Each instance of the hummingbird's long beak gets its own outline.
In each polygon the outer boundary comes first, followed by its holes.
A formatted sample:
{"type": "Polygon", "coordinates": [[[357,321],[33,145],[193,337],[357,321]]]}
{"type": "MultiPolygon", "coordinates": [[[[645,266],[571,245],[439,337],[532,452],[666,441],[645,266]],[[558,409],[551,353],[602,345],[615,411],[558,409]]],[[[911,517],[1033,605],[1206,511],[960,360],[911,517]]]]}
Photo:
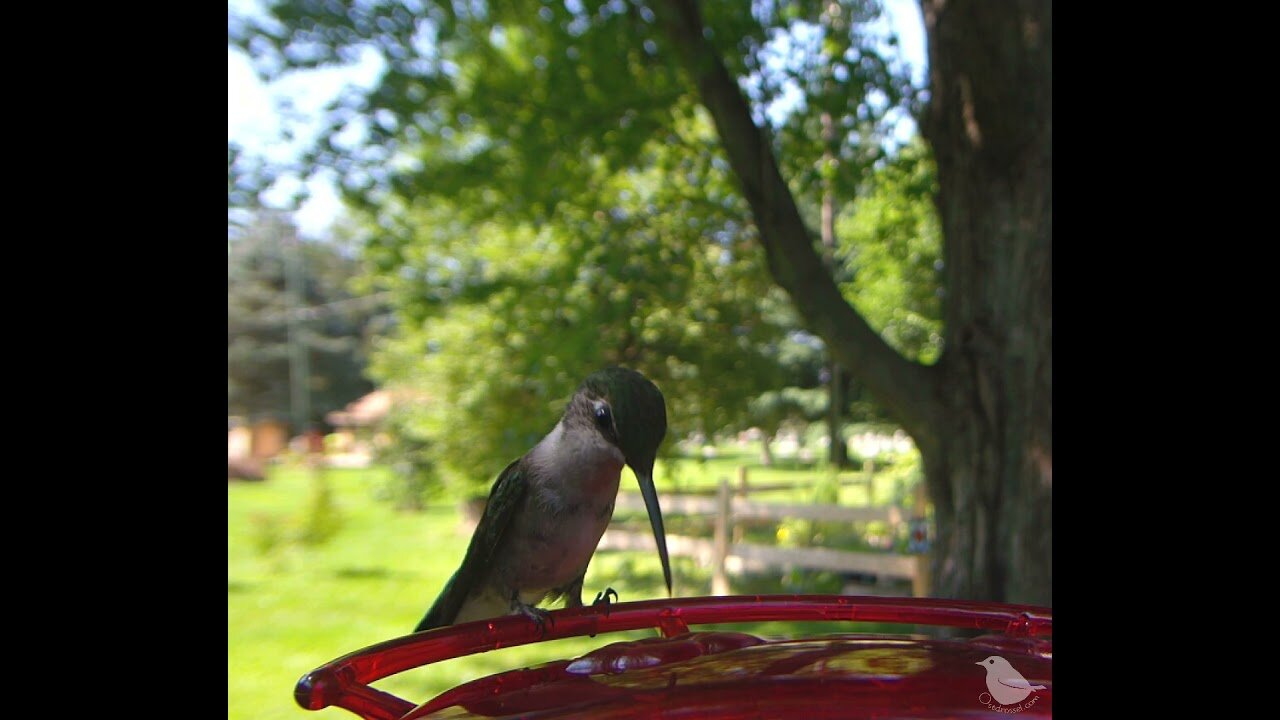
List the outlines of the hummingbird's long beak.
{"type": "Polygon", "coordinates": [[[658,548],[663,569],[664,576],[669,596],[672,592],[672,583],[664,525],[657,494],[652,478],[652,470],[645,472],[637,471],[636,475],[646,507],[650,522],[658,548]]]}

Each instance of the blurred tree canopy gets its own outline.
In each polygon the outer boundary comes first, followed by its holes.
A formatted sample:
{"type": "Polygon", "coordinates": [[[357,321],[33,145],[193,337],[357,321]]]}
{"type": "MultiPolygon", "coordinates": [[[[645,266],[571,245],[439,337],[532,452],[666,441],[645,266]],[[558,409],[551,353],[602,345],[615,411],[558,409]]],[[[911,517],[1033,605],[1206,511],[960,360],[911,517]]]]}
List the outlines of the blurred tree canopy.
{"type": "MultiPolygon", "coordinates": [[[[822,342],[795,342],[799,320],[767,272],[755,231],[709,118],[675,64],[655,50],[662,38],[649,8],[621,3],[568,4],[500,3],[461,9],[445,2],[416,7],[394,3],[277,3],[265,25],[234,19],[231,31],[268,77],[349,57],[363,47],[377,47],[389,65],[380,85],[367,95],[347,94],[331,107],[330,124],[310,161],[340,171],[347,200],[364,211],[369,228],[363,292],[391,291],[398,314],[397,333],[379,342],[371,371],[382,384],[422,387],[435,399],[399,423],[400,430],[432,442],[451,482],[476,493],[488,488],[495,458],[518,456],[541,436],[581,378],[604,364],[620,363],[642,370],[662,386],[668,398],[672,435],[737,429],[783,417],[813,417],[822,378],[793,364],[800,350],[820,358],[822,342]],[[780,415],[777,393],[785,387],[792,402],[780,415]]],[[[824,17],[848,30],[853,15],[868,19],[875,7],[867,3],[846,3],[835,20],[812,8],[776,8],[764,22],[743,24],[731,5],[722,10],[750,45],[759,98],[779,97],[787,80],[815,91],[776,128],[797,167],[796,182],[816,203],[818,182],[835,177],[850,198],[883,152],[885,113],[912,93],[904,71],[893,72],[861,32],[833,42],[810,32],[791,60],[769,38],[770,26],[824,17]],[[817,163],[826,148],[805,135],[820,114],[873,87],[889,87],[890,94],[862,101],[842,124],[839,162],[817,163]]],[[[267,175],[239,155],[236,164],[250,169],[235,184],[238,191],[267,175]]]]}
{"type": "Polygon", "coordinates": [[[837,255],[848,277],[839,284],[842,293],[885,341],[905,357],[927,364],[935,364],[942,350],[942,300],[944,295],[941,233],[933,199],[937,192],[936,170],[927,148],[918,137],[876,171],[866,189],[837,221],[837,255]]]}
{"type": "Polygon", "coordinates": [[[310,422],[320,423],[327,412],[338,409],[372,389],[372,385],[364,376],[366,335],[370,320],[379,309],[367,303],[353,302],[346,287],[357,270],[357,263],[330,244],[299,241],[294,227],[282,215],[261,211],[228,243],[228,413],[254,419],[265,417],[291,419],[288,317],[299,308],[287,284],[288,263],[300,262],[302,308],[307,308],[298,341],[309,355],[310,422]]]}
{"type": "Polygon", "coordinates": [[[641,369],[664,388],[672,436],[746,425],[747,399],[779,384],[780,372],[770,353],[786,328],[762,310],[760,299],[772,296],[775,308],[785,302],[767,274],[727,177],[710,162],[710,129],[692,122],[661,143],[650,144],[633,167],[614,171],[601,164],[593,181],[579,188],[581,200],[564,202],[552,223],[513,213],[493,212],[470,218],[468,209],[445,197],[399,209],[395,224],[408,232],[387,234],[367,249],[364,289],[390,291],[398,311],[398,332],[379,341],[371,373],[388,386],[403,384],[424,389],[431,399],[417,406],[417,422],[408,425],[445,461],[445,479],[472,493],[488,490],[496,459],[518,457],[547,432],[581,379],[601,366],[620,364],[641,369]]]}
{"type": "MultiPolygon", "coordinates": [[[[842,294],[889,344],[906,357],[933,364],[942,350],[942,269],[940,231],[933,198],[937,191],[936,174],[927,146],[917,137],[897,153],[876,163],[862,186],[851,190],[853,202],[845,203],[836,223],[836,267],[842,294]]],[[[787,423],[814,422],[824,418],[830,395],[821,387],[830,381],[824,362],[825,347],[821,340],[803,332],[792,331],[779,340],[771,357],[783,375],[783,387],[769,390],[749,402],[749,421],[765,433],[767,442],[787,423]]],[[[850,421],[881,423],[891,421],[856,378],[845,377],[845,411],[850,421]]],[[[773,311],[780,325],[799,329],[800,323],[788,306],[773,311]]]]}
{"type": "Polygon", "coordinates": [[[740,3],[735,0],[395,1],[288,0],[272,4],[265,20],[232,17],[228,33],[269,80],[291,70],[350,60],[371,48],[387,63],[380,82],[368,92],[352,89],[328,108],[329,127],[305,162],[337,172],[349,203],[366,214],[368,282],[395,293],[401,331],[381,348],[375,371],[382,379],[419,377],[440,395],[439,416],[422,422],[442,439],[460,470],[523,450],[560,408],[532,409],[569,393],[585,371],[605,362],[625,362],[656,377],[672,399],[675,428],[730,424],[764,391],[780,388],[777,340],[788,328],[768,321],[764,271],[786,294],[800,322],[917,441],[936,515],[935,591],[946,596],[1048,603],[1051,591],[1051,14],[1049,1],[921,0],[929,46],[929,88],[915,88],[866,24],[880,12],[875,0],[740,3]],[[920,147],[894,165],[883,141],[892,116],[905,110],[916,116],[936,167],[936,185],[920,147]],[[846,269],[825,261],[814,220],[838,197],[845,236],[836,244],[846,269]],[[462,423],[511,435],[468,455],[462,423]],[[870,191],[867,210],[845,208],[879,166],[891,188],[870,191]],[[919,190],[932,194],[938,224],[931,226],[923,205],[898,198],[919,190]],[[928,284],[940,272],[945,298],[928,284]]]}

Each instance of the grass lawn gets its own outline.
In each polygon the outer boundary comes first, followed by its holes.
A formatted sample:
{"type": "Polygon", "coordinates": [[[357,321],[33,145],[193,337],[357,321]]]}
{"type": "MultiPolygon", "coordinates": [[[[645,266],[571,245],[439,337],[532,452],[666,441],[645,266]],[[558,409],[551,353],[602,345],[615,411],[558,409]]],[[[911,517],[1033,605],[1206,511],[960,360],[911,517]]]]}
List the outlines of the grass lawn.
{"type": "MultiPolygon", "coordinates": [[[[460,560],[470,537],[461,530],[457,508],[450,503],[432,506],[422,513],[395,512],[389,503],[376,499],[376,490],[385,478],[383,469],[324,471],[338,519],[336,534],[323,544],[308,547],[295,542],[270,543],[271,538],[295,531],[313,495],[314,481],[307,469],[271,467],[264,483],[228,483],[228,718],[352,718],[346,710],[303,711],[292,698],[293,685],[304,673],[343,654],[411,632],[460,560]]],[[[414,702],[422,702],[462,682],[512,668],[582,654],[610,642],[654,636],[650,630],[588,638],[570,639],[499,650],[441,663],[383,680],[376,686],[414,702]]],[[[665,597],[657,553],[599,553],[592,563],[585,582],[584,600],[609,585],[617,590],[623,602],[665,597]]],[[[715,486],[721,476],[735,481],[737,464],[758,458],[757,450],[745,449],[739,458],[732,450],[708,461],[682,461],[674,468],[660,465],[656,476],[661,491],[715,486]]],[[[710,591],[710,573],[688,558],[671,558],[677,596],[707,595],[710,591]]],[[[763,635],[877,630],[870,625],[769,623],[746,629],[763,635]]],[[[734,579],[736,593],[828,592],[832,590],[796,583],[788,584],[780,577],[734,579]]],[[[751,483],[815,477],[815,470],[788,466],[781,460],[781,467],[751,469],[751,483]]],[[[872,495],[882,503],[901,491],[890,477],[872,487],[872,495]]],[[[865,503],[866,484],[841,489],[841,502],[865,503]]],[[[777,500],[812,502],[812,490],[776,492],[777,500]]],[[[629,471],[624,471],[624,489],[633,490],[635,482],[629,471]]]]}

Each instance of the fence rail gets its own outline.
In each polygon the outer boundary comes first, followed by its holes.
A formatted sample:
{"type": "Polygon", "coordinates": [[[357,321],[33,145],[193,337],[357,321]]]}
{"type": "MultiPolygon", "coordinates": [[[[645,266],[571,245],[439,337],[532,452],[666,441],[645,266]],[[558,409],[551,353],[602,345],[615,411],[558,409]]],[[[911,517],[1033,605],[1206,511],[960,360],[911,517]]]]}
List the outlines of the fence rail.
{"type": "MultiPolygon", "coordinates": [[[[899,507],[853,507],[829,505],[770,503],[732,497],[730,503],[730,513],[734,519],[748,519],[781,520],[791,518],[832,522],[867,522],[880,521],[895,525],[903,523],[907,513],[899,507]]],[[[717,497],[700,497],[681,495],[660,495],[660,504],[665,514],[678,515],[704,515],[713,516],[717,514],[719,501],[717,497]]],[[[618,495],[615,510],[645,512],[645,506],[642,498],[638,493],[624,492],[618,495]]]]}
{"type": "MultiPolygon", "coordinates": [[[[914,581],[917,567],[916,556],[822,548],[785,548],[756,544],[730,544],[727,555],[726,569],[736,572],[761,570],[770,567],[801,566],[812,569],[839,572],[867,573],[914,581]]],[[[640,532],[609,529],[597,548],[601,550],[636,551],[652,552],[656,548],[653,535],[640,532]]],[[[710,564],[715,561],[715,541],[711,539],[674,535],[667,535],[669,554],[695,558],[701,563],[710,564]]]]}
{"type": "MultiPolygon", "coordinates": [[[[910,515],[905,509],[894,506],[880,507],[854,507],[761,502],[749,500],[748,493],[766,487],[747,485],[744,468],[740,468],[738,488],[731,488],[727,480],[722,479],[714,497],[685,494],[663,494],[658,499],[665,515],[708,516],[714,518],[713,538],[668,535],[667,540],[670,555],[690,557],[712,568],[712,594],[730,595],[728,575],[780,567],[796,567],[837,572],[870,574],[880,577],[911,580],[915,596],[927,596],[929,571],[927,555],[851,551],[817,547],[787,548],[741,542],[740,521],[799,519],[829,522],[884,522],[895,528],[908,522],[910,515]]],[[[600,550],[654,550],[652,535],[610,527],[598,546],[600,550]]],[[[619,494],[614,510],[643,512],[646,508],[639,493],[624,492],[619,494]]],[[[916,508],[924,508],[923,487],[916,495],[916,508]]]]}

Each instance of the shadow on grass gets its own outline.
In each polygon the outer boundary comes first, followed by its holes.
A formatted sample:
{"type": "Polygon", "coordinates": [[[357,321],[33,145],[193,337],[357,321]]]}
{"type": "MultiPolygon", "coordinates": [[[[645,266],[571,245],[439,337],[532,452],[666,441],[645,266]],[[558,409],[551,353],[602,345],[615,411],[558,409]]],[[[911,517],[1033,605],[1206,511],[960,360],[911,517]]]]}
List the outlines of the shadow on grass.
{"type": "Polygon", "coordinates": [[[335,571],[335,576],[340,579],[352,579],[356,580],[379,579],[385,579],[397,574],[383,567],[344,567],[335,571]]]}
{"type": "MultiPolygon", "coordinates": [[[[622,596],[614,602],[623,602],[641,597],[665,597],[666,593],[665,583],[660,567],[647,562],[638,563],[634,552],[599,551],[593,559],[592,565],[597,570],[588,581],[603,582],[617,591],[622,596]],[[630,598],[625,597],[624,593],[629,594],[630,598]]],[[[671,558],[673,579],[677,585],[683,578],[676,558],[671,558]]],[[[605,587],[593,588],[583,587],[584,601],[590,602],[589,594],[594,597],[595,592],[601,591],[605,587]]]]}
{"type": "Polygon", "coordinates": [[[244,593],[252,590],[252,585],[241,581],[234,581],[228,580],[228,593],[244,593]]]}

